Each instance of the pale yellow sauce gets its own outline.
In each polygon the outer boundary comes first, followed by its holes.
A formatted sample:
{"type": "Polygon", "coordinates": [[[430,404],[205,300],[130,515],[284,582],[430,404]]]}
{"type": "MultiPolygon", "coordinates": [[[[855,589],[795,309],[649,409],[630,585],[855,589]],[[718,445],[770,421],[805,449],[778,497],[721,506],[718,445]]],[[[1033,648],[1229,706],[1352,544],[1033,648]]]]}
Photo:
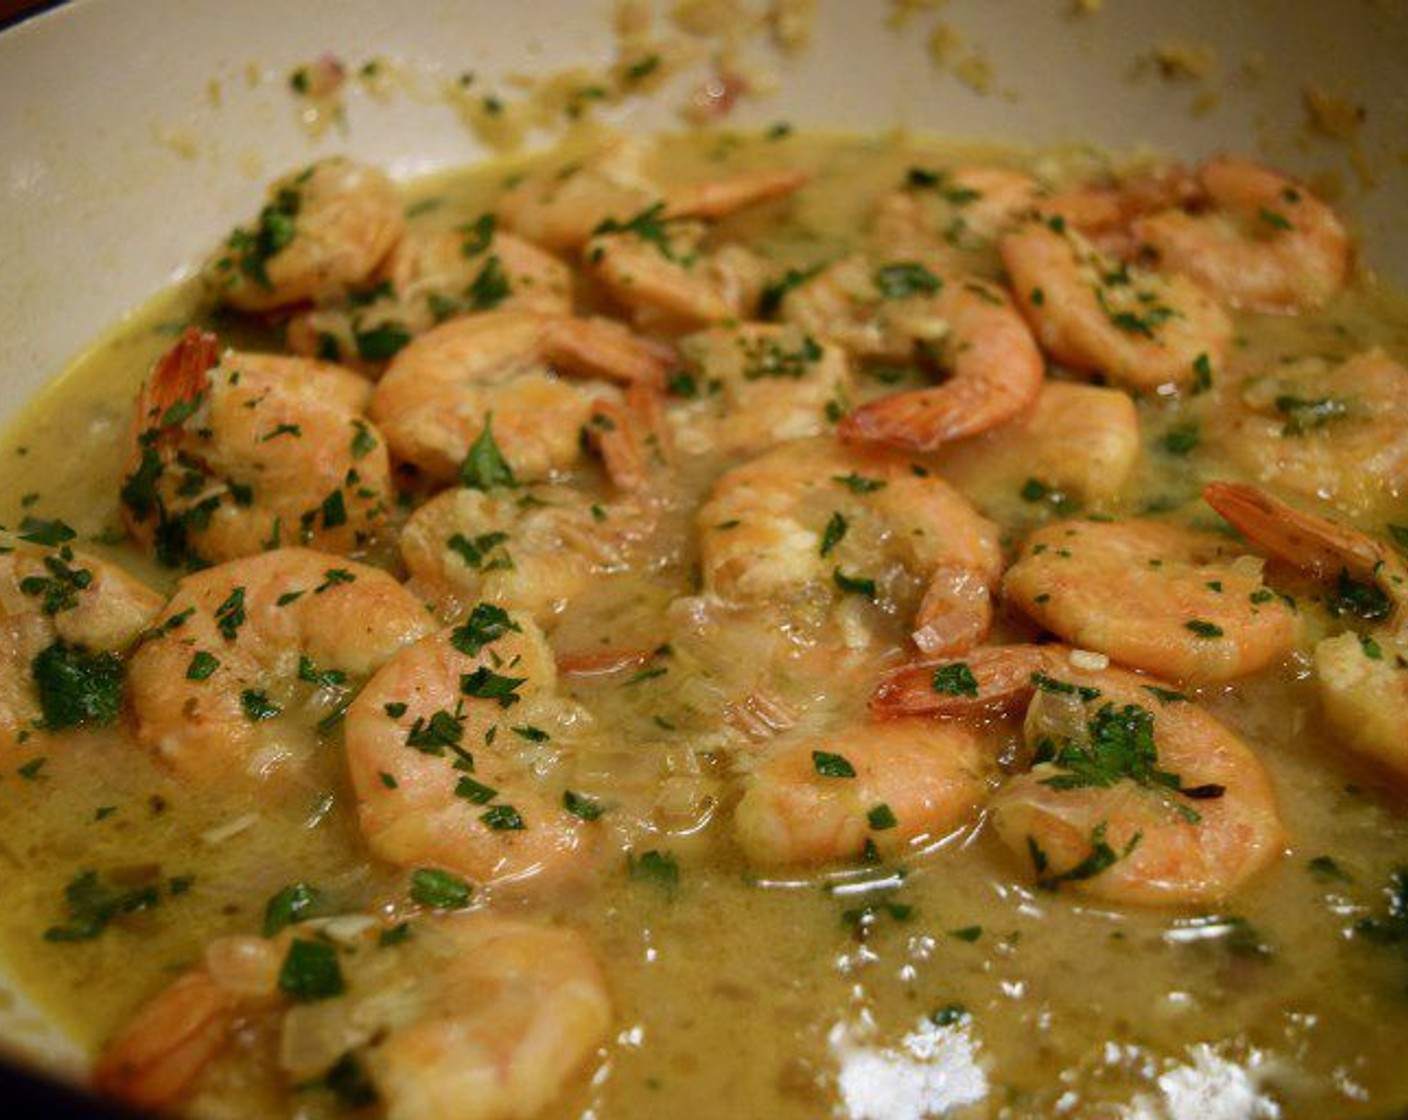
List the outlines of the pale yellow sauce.
{"type": "MultiPolygon", "coordinates": [[[[547,1116],[917,1116],[1149,1116],[1198,1076],[1247,1106],[1235,1115],[1382,1117],[1408,1109],[1408,965],[1403,950],[1350,935],[1356,919],[1384,911],[1383,885],[1408,856],[1402,794],[1354,762],[1320,726],[1304,660],[1198,696],[1245,739],[1272,774],[1291,850],[1216,912],[1122,908],[1041,890],[980,821],[903,866],[761,876],[743,866],[728,827],[749,750],[724,749],[720,709],[765,679],[818,729],[860,718],[874,671],[902,660],[902,619],[872,619],[889,644],[872,666],[847,665],[833,678],[761,620],[713,646],[670,619],[669,601],[695,591],[689,513],[723,465],[706,459],[686,464],[677,483],[678,509],[659,539],[670,560],[648,577],[609,580],[572,607],[553,638],[560,650],[673,645],[669,673],[628,686],[622,676],[563,685],[599,722],[586,750],[568,766],[567,784],[621,802],[635,823],[611,825],[617,841],[674,852],[681,869],[675,896],[631,878],[615,856],[592,893],[546,904],[547,914],[584,932],[604,964],[615,1014],[610,1041],[547,1116]],[[687,812],[662,816],[656,798],[670,774],[696,798],[687,812]],[[913,908],[881,912],[863,939],[842,914],[876,900],[913,908]],[[1314,875],[1310,860],[1330,855],[1346,878],[1314,875]],[[968,1013],[936,1027],[928,1016],[955,1004],[968,1013]]],[[[406,908],[406,874],[372,862],[359,836],[336,734],[326,741],[295,788],[192,794],[116,728],[32,739],[0,776],[0,851],[8,884],[0,917],[0,953],[32,996],[84,1045],[96,1048],[219,934],[257,931],[267,898],[295,879],[318,884],[345,910],[406,908]],[[157,867],[161,878],[195,875],[190,889],[83,942],[55,945],[40,935],[63,918],[62,887],[82,868],[135,872],[157,867]],[[42,754],[39,777],[22,779],[15,767],[42,754]]],[[[168,293],[97,345],[28,409],[0,446],[0,524],[33,513],[70,522],[85,546],[165,588],[173,577],[112,537],[131,401],[149,367],[199,305],[196,292],[168,293]]],[[[913,166],[952,162],[953,151],[884,136],[873,140],[672,141],[665,164],[682,177],[783,160],[816,176],[797,200],[725,221],[716,237],[746,240],[784,265],[822,261],[855,244],[874,199],[913,166]]],[[[1239,317],[1239,368],[1306,353],[1342,358],[1376,343],[1408,357],[1408,318],[1400,301],[1361,281],[1323,317],[1239,317]]],[[[1128,516],[1154,506],[1200,524],[1215,520],[1197,498],[1201,481],[1236,474],[1208,440],[1186,458],[1158,450],[1161,435],[1196,416],[1209,431],[1227,388],[1182,403],[1140,402],[1145,445],[1136,487],[1106,513],[1128,516]]],[[[320,1114],[333,1108],[325,1094],[281,1090],[269,1027],[244,1033],[194,1098],[196,1111],[216,1115],[320,1114]]],[[[1015,537],[1052,514],[1017,495],[1029,469],[998,434],[943,452],[933,463],[1015,537]]],[[[446,225],[480,214],[507,173],[492,166],[414,187],[414,197],[443,199],[421,220],[446,225]]],[[[1408,521],[1402,500],[1388,500],[1369,522],[1408,521]]],[[[1016,742],[1015,723],[991,728],[995,753],[1016,742]]],[[[1004,617],[994,638],[1030,636],[1030,625],[1004,617]]],[[[1314,613],[1310,587],[1281,580],[1314,613]]],[[[866,396],[890,390],[861,374],[866,396]]]]}

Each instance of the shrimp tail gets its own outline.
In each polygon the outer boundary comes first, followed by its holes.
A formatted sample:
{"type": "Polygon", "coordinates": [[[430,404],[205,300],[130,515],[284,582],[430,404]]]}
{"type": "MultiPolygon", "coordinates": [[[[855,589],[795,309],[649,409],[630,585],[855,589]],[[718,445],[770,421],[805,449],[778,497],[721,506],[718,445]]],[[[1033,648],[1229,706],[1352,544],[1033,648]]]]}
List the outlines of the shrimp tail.
{"type": "Polygon", "coordinates": [[[713,219],[720,218],[747,207],[792,194],[808,182],[809,176],[804,172],[786,169],[746,172],[719,180],[679,186],[670,190],[664,217],[670,219],[691,217],[713,219]]]}
{"type": "Polygon", "coordinates": [[[97,1062],[92,1081],[99,1093],[143,1109],[163,1108],[177,1102],[205,1066],[223,1050],[232,1037],[239,997],[218,983],[206,971],[197,971],[180,978],[145,1007],[108,1045],[97,1062]]]}
{"type": "Polygon", "coordinates": [[[639,382],[660,386],[666,371],[679,363],[672,348],[634,334],[616,322],[602,318],[579,319],[563,317],[548,324],[543,344],[543,355],[548,361],[585,376],[597,376],[628,384],[639,382]]]}
{"type": "Polygon", "coordinates": [[[1033,676],[1056,665],[1060,647],[1027,645],[993,647],[980,650],[961,660],[949,659],[927,660],[905,665],[882,676],[868,704],[871,711],[877,718],[896,718],[919,715],[932,715],[944,718],[970,718],[977,715],[1008,713],[1024,705],[1034,690],[1033,676]]]}
{"type": "Polygon", "coordinates": [[[623,491],[634,492],[644,490],[652,479],[654,463],[668,461],[669,445],[661,408],[660,392],[652,385],[636,381],[628,388],[625,403],[600,399],[594,402],[586,430],[588,439],[601,456],[611,481],[623,491]]]}
{"type": "Polygon", "coordinates": [[[191,405],[200,398],[206,387],[205,373],[219,362],[220,344],[216,334],[189,326],[179,339],[156,363],[138,398],[137,423],[147,429],[163,429],[176,426],[172,410],[181,405],[191,405]]]}
{"type": "Polygon", "coordinates": [[[1344,571],[1358,580],[1383,583],[1386,571],[1396,571],[1401,565],[1380,543],[1355,530],[1325,518],[1289,506],[1256,487],[1242,483],[1214,482],[1205,485],[1202,498],[1217,512],[1267,554],[1321,579],[1329,579],[1344,571]]]}

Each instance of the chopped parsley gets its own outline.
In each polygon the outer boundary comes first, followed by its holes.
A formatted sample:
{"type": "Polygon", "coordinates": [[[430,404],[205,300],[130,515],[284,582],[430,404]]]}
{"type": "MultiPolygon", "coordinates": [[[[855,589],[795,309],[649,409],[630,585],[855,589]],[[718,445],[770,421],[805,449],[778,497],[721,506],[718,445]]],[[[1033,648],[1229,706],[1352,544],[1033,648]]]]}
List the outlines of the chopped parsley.
{"type": "Polygon", "coordinates": [[[650,850],[643,853],[638,857],[632,852],[627,852],[627,870],[630,880],[650,884],[663,891],[668,897],[672,897],[677,893],[680,880],[680,873],[677,861],[671,853],[659,850],[650,850]]]}
{"type": "Polygon", "coordinates": [[[804,336],[796,350],[787,350],[777,341],[767,338],[745,339],[739,343],[745,357],[744,378],[750,381],[773,378],[800,379],[808,373],[809,367],[820,360],[823,354],[822,346],[809,334],[804,336]]]}
{"type": "Polygon", "coordinates": [[[894,812],[888,804],[883,803],[874,807],[867,812],[867,820],[871,830],[880,831],[891,829],[897,826],[898,820],[894,812]]]}
{"type": "Polygon", "coordinates": [[[192,657],[185,674],[186,679],[194,681],[205,681],[220,667],[220,659],[207,651],[197,651],[192,657]]]}
{"type": "Polygon", "coordinates": [[[654,245],[665,258],[672,261],[677,260],[670,243],[667,221],[663,216],[667,205],[663,202],[657,202],[624,222],[611,218],[604,220],[592,231],[594,236],[604,234],[621,233],[634,235],[642,241],[654,245]]]}
{"type": "Polygon", "coordinates": [[[470,538],[456,531],[447,541],[447,547],[453,552],[472,570],[479,571],[511,570],[515,567],[512,558],[503,545],[510,539],[509,534],[501,531],[493,531],[470,538]]]}
{"type": "Polygon", "coordinates": [[[1347,401],[1331,397],[1312,399],[1303,398],[1288,394],[1276,396],[1274,403],[1275,410],[1287,418],[1282,429],[1282,436],[1299,436],[1347,416],[1350,410],[1347,401]]]}
{"type": "Polygon", "coordinates": [[[1335,616],[1350,615],[1366,621],[1379,621],[1388,617],[1392,610],[1392,601],[1386,593],[1373,584],[1359,582],[1351,578],[1346,570],[1341,569],[1333,589],[1328,592],[1325,601],[1330,613],[1335,616]]]}
{"type": "Polygon", "coordinates": [[[487,602],[479,602],[472,610],[464,622],[452,631],[450,639],[453,648],[469,656],[477,656],[481,650],[511,632],[521,632],[521,628],[503,608],[487,602]]]}
{"type": "Polygon", "coordinates": [[[281,712],[281,708],[269,699],[266,693],[260,690],[248,689],[242,691],[240,699],[242,709],[247,720],[251,723],[255,723],[277,717],[281,712]]]}
{"type": "Polygon", "coordinates": [[[241,586],[233,589],[230,594],[216,609],[215,618],[219,632],[228,641],[234,641],[237,636],[239,628],[247,621],[245,606],[245,588],[241,586]]]}
{"type": "Polygon", "coordinates": [[[65,923],[45,929],[43,939],[50,942],[67,942],[89,940],[98,937],[113,920],[123,915],[153,908],[160,903],[160,888],[154,883],[130,886],[106,881],[96,870],[80,871],[64,888],[67,919],[65,923]]]}
{"type": "Polygon", "coordinates": [[[314,917],[322,897],[320,890],[305,882],[299,881],[283,887],[266,902],[263,926],[263,937],[272,938],[286,927],[314,917]]]}
{"type": "Polygon", "coordinates": [[[481,783],[466,775],[459,778],[454,791],[455,795],[476,804],[485,805],[491,802],[497,795],[497,790],[481,783]]]}
{"type": "Polygon", "coordinates": [[[563,807],[570,813],[585,821],[594,821],[600,818],[604,811],[603,805],[597,800],[588,796],[568,789],[563,795],[563,807]]]}
{"type": "Polygon", "coordinates": [[[327,942],[294,938],[290,943],[278,977],[278,988],[296,1002],[313,1002],[341,995],[346,987],[335,947],[327,942]]]}
{"type": "Polygon", "coordinates": [[[967,663],[957,662],[935,669],[932,679],[932,687],[934,692],[947,695],[975,697],[979,696],[979,684],[967,663]]]}
{"type": "Polygon", "coordinates": [[[942,280],[922,265],[914,262],[903,262],[881,266],[873,275],[873,282],[885,299],[903,299],[919,295],[933,295],[942,289],[942,280]]]}
{"type": "Polygon", "coordinates": [[[386,361],[392,358],[412,340],[412,333],[403,325],[395,321],[386,321],[368,329],[354,331],[354,338],[358,354],[364,361],[386,361]]]}
{"type": "Polygon", "coordinates": [[[528,678],[515,678],[498,674],[484,666],[480,666],[472,673],[460,675],[460,689],[463,694],[474,698],[495,700],[501,708],[509,708],[522,698],[515,693],[526,682],[528,678]]]}
{"type": "Polygon", "coordinates": [[[887,484],[883,480],[868,478],[854,473],[842,476],[833,476],[833,480],[844,485],[854,493],[859,494],[872,493],[882,488],[887,484]]]}
{"type": "Polygon", "coordinates": [[[835,584],[843,593],[852,594],[860,594],[874,602],[877,594],[877,587],[874,579],[847,575],[838,567],[833,570],[833,579],[835,584]]]}
{"type": "Polygon", "coordinates": [[[828,555],[845,537],[849,527],[847,520],[840,512],[833,512],[823,532],[820,545],[820,554],[823,558],[828,555]]]}
{"type": "Polygon", "coordinates": [[[460,483],[465,487],[487,491],[499,487],[516,487],[517,482],[511,469],[494,440],[492,432],[493,412],[488,412],[485,416],[482,430],[472,445],[460,469],[460,483]]]}
{"type": "Polygon", "coordinates": [[[458,909],[464,907],[471,899],[472,889],[468,883],[457,875],[438,869],[425,868],[414,871],[411,878],[410,897],[416,903],[436,909],[458,909]]]}
{"type": "Polygon", "coordinates": [[[822,270],[822,264],[803,269],[789,268],[781,278],[766,285],[762,290],[759,301],[759,317],[765,319],[772,318],[779,312],[786,297],[790,292],[805,284],[822,270]]]}
{"type": "Polygon", "coordinates": [[[817,750],[812,750],[811,755],[815,772],[822,777],[833,778],[856,778],[856,772],[852,764],[843,755],[817,750]]]}
{"type": "Polygon", "coordinates": [[[91,652],[59,640],[37,654],[30,665],[45,726],[51,730],[88,725],[109,725],[117,719],[120,710],[123,675],[122,663],[116,654],[105,652],[91,652]]]}
{"type": "Polygon", "coordinates": [[[524,830],[526,826],[522,816],[512,805],[500,804],[491,807],[482,814],[479,819],[490,829],[494,831],[513,831],[524,830]]]}
{"type": "Polygon", "coordinates": [[[1184,627],[1200,638],[1209,639],[1215,639],[1224,636],[1224,631],[1220,626],[1205,620],[1194,619],[1186,622],[1184,627]]]}

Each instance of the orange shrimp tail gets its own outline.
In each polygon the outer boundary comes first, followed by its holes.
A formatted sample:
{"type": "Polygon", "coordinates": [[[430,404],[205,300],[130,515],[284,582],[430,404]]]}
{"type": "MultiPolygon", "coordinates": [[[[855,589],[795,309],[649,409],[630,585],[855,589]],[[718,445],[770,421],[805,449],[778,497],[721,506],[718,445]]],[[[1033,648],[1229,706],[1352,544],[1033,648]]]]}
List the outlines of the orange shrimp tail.
{"type": "Polygon", "coordinates": [[[1033,675],[1052,666],[1061,647],[1028,645],[1011,645],[978,650],[963,660],[927,660],[900,667],[882,676],[869,702],[870,711],[878,718],[897,718],[920,715],[960,718],[1006,713],[1024,706],[1033,691],[1033,675]]]}
{"type": "Polygon", "coordinates": [[[792,194],[809,181],[809,174],[800,171],[781,169],[741,173],[724,179],[672,188],[665,213],[666,218],[720,218],[746,207],[792,194]]]}
{"type": "Polygon", "coordinates": [[[177,342],[157,361],[138,399],[137,423],[145,428],[162,427],[162,421],[176,405],[196,401],[206,388],[205,373],[218,363],[220,351],[219,340],[215,334],[189,326],[177,342]]]}
{"type": "Polygon", "coordinates": [[[97,1062],[93,1076],[94,1087],[101,1094],[143,1109],[165,1108],[179,1101],[205,1066],[226,1047],[232,1036],[236,997],[215,983],[206,973],[196,972],[183,976],[144,1007],[120,1034],[111,1041],[97,1062]]]}
{"type": "Polygon", "coordinates": [[[1243,483],[1213,482],[1204,486],[1203,499],[1216,511],[1268,555],[1322,579],[1332,578],[1343,570],[1365,582],[1375,580],[1386,561],[1385,552],[1377,543],[1357,531],[1320,516],[1293,508],[1256,487],[1243,483]]]}

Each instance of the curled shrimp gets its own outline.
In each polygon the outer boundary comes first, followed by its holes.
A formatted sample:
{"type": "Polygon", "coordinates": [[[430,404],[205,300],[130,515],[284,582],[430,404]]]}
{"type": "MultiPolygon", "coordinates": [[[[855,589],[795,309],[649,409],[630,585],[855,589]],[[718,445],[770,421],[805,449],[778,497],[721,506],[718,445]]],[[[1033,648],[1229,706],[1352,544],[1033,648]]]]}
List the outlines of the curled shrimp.
{"type": "Polygon", "coordinates": [[[851,448],[823,438],[788,443],[722,475],[697,515],[704,586],[707,593],[736,606],[780,601],[792,609],[827,608],[852,595],[889,608],[914,594],[916,581],[922,590],[912,632],[918,648],[933,653],[966,649],[983,637],[991,621],[991,591],[1002,569],[997,527],[979,515],[958,493],[937,477],[916,475],[908,459],[889,450],[851,448]]]}
{"type": "Polygon", "coordinates": [[[269,187],[269,200],[252,226],[237,228],[205,269],[206,280],[226,304],[243,311],[263,311],[340,295],[365,282],[403,233],[404,223],[401,204],[389,179],[377,169],[334,156],[281,179],[269,187]]]}
{"type": "Polygon", "coordinates": [[[1235,397],[1209,417],[1209,424],[1236,463],[1255,480],[1331,502],[1339,511],[1357,518],[1392,513],[1408,490],[1408,369],[1380,348],[1372,348],[1337,364],[1311,357],[1258,370],[1234,388],[1235,397]]]}
{"type": "Polygon", "coordinates": [[[935,844],[971,820],[988,794],[993,765],[977,732],[957,724],[925,719],[893,720],[860,725],[831,734],[781,741],[748,778],[734,817],[734,835],[749,861],[760,866],[808,865],[858,858],[869,850],[888,860],[935,844]]]}
{"type": "Polygon", "coordinates": [[[121,498],[124,523],[135,538],[171,566],[191,561],[222,562],[285,544],[308,544],[327,551],[350,553],[367,549],[383,530],[391,486],[388,453],[380,434],[364,415],[372,390],[362,377],[334,365],[297,358],[219,350],[216,336],[192,328],[157,362],[139,397],[121,498]]]}
{"type": "Polygon", "coordinates": [[[281,549],[210,568],[185,577],[129,664],[128,679],[135,738],[182,779],[207,786],[242,772],[260,778],[295,761],[302,732],[283,716],[297,708],[331,720],[347,697],[353,679],[369,675],[403,647],[433,629],[433,621],[420,601],[385,572],[335,556],[304,549],[281,549]]]}
{"type": "Polygon", "coordinates": [[[869,241],[880,256],[890,259],[913,259],[956,262],[963,250],[985,248],[1034,206],[1042,193],[1040,181],[1023,171],[991,165],[971,164],[936,170],[911,168],[904,188],[883,196],[877,203],[869,241]]]}
{"type": "Polygon", "coordinates": [[[345,741],[362,830],[373,853],[397,865],[442,867],[486,884],[560,884],[582,874],[590,865],[596,843],[594,827],[563,808],[563,791],[550,792],[551,765],[557,748],[543,722],[557,728],[555,662],[543,636],[526,615],[513,615],[483,602],[470,611],[463,624],[434,633],[391,659],[367,684],[347,712],[345,741]]]}
{"type": "Polygon", "coordinates": [[[1018,305],[1044,353],[1075,368],[1101,373],[1114,383],[1136,390],[1159,390],[1191,384],[1200,368],[1220,369],[1233,331],[1226,313],[1194,282],[1180,275],[1166,276],[1117,262],[1101,253],[1059,219],[1029,221],[1003,236],[999,246],[1018,305]]]}
{"type": "Polygon", "coordinates": [[[1349,236],[1331,208],[1302,185],[1249,161],[1222,156],[1204,163],[1196,172],[1200,191],[1188,208],[1163,210],[1134,221],[1132,232],[1144,251],[1153,255],[1161,267],[1184,273],[1231,306],[1264,312],[1293,313],[1321,307],[1343,287],[1350,269],[1349,236]]]}
{"type": "Polygon", "coordinates": [[[866,404],[846,415],[838,430],[842,438],[882,443],[912,451],[933,451],[945,442],[997,428],[1026,414],[1035,404],[1044,380],[1044,365],[1030,331],[1000,289],[971,279],[945,285],[934,301],[933,310],[948,327],[937,350],[952,370],[950,377],[938,387],[897,393],[866,404]]]}
{"type": "Polygon", "coordinates": [[[784,169],[741,172],[718,180],[660,186],[643,167],[643,148],[627,139],[616,138],[584,159],[562,167],[545,167],[526,175],[500,197],[495,212],[511,230],[552,251],[579,249],[605,223],[629,224],[649,214],[661,218],[720,218],[747,207],[792,194],[807,182],[805,173],[784,169]]]}
{"type": "Polygon", "coordinates": [[[115,721],[119,713],[121,666],[118,656],[132,644],[160,610],[164,598],[114,565],[74,550],[64,542],[45,546],[15,534],[0,531],[0,634],[3,638],[0,670],[0,757],[40,726],[51,728],[115,721]],[[99,702],[95,694],[76,705],[68,694],[51,684],[65,669],[84,667],[92,680],[102,677],[114,684],[108,701],[99,702]]]}
{"type": "Polygon", "coordinates": [[[883,680],[871,706],[878,714],[926,711],[964,721],[991,709],[1026,710],[1024,735],[1034,757],[1031,769],[1006,781],[989,804],[996,833],[1043,888],[1069,888],[1113,902],[1153,905],[1206,904],[1224,899],[1278,857],[1286,841],[1270,778],[1256,756],[1239,738],[1191,700],[1155,679],[1117,669],[1091,667],[1090,656],[1055,646],[1011,646],[977,650],[962,662],[933,662],[907,667],[883,680]]]}
{"type": "Polygon", "coordinates": [[[595,401],[616,391],[588,379],[604,378],[623,383],[657,387],[673,360],[668,352],[611,321],[493,310],[449,320],[413,341],[397,354],[375,391],[369,408],[394,453],[440,481],[454,480],[469,452],[492,429],[492,440],[512,474],[518,481],[532,481],[573,466],[581,456],[581,434],[591,420],[595,401]],[[559,378],[558,372],[584,379],[580,387],[559,378]]]}
{"type": "Polygon", "coordinates": [[[1315,681],[1322,709],[1344,745],[1396,775],[1400,781],[1408,778],[1408,745],[1403,730],[1408,724],[1408,571],[1408,565],[1393,547],[1360,531],[1288,505],[1251,485],[1215,481],[1204,488],[1204,500],[1268,555],[1303,571],[1325,584],[1336,583],[1340,600],[1373,624],[1365,634],[1350,630],[1319,640],[1314,649],[1315,681]]]}
{"type": "Polygon", "coordinates": [[[638,327],[672,334],[713,323],[751,318],[756,309],[765,281],[766,267],[762,259],[742,246],[726,244],[710,250],[702,247],[707,227],[697,222],[654,222],[642,229],[628,225],[594,235],[585,247],[583,259],[587,270],[601,281],[616,302],[628,310],[638,327]]]}
{"type": "Polygon", "coordinates": [[[828,433],[852,394],[852,379],[846,355],[839,347],[819,341],[794,325],[750,324],[719,326],[687,336],[678,344],[684,368],[670,383],[677,400],[668,415],[675,445],[688,453],[757,453],[782,442],[828,433]]]}
{"type": "Polygon", "coordinates": [[[354,1070],[367,1081],[391,1120],[525,1120],[538,1114],[564,1091],[605,1037],[612,1011],[600,966],[582,937],[572,930],[479,913],[420,917],[411,924],[411,936],[393,945],[379,939],[386,927],[372,918],[351,925],[349,918],[302,924],[274,939],[231,937],[212,942],[201,963],[155,997],[107,1046],[97,1066],[94,1083],[103,1094],[143,1108],[163,1108],[199,1094],[202,1077],[243,1024],[278,1018],[279,1069],[290,1082],[308,1087],[337,1069],[354,1070]],[[292,1003],[280,988],[282,965],[297,944],[318,946],[335,964],[343,991],[315,1002],[292,1003]]]}
{"type": "Polygon", "coordinates": [[[378,372],[402,345],[446,319],[483,310],[515,310],[552,315],[568,315],[572,308],[572,276],[568,265],[514,234],[498,229],[491,214],[458,228],[425,232],[409,231],[398,241],[377,271],[370,291],[355,293],[346,301],[323,305],[294,316],[287,327],[286,342],[295,353],[333,359],[363,371],[378,372]]]}
{"type": "Polygon", "coordinates": [[[1299,628],[1295,614],[1261,581],[1261,563],[1218,535],[1153,520],[1099,521],[1076,519],[1051,523],[1032,534],[1004,578],[1003,591],[1013,603],[1047,629],[1079,647],[1103,653],[1122,664],[1188,682],[1222,681],[1251,673],[1289,654],[1295,647],[1299,628]]]}
{"type": "Polygon", "coordinates": [[[445,491],[418,508],[401,532],[400,549],[414,587],[434,604],[443,618],[457,617],[480,599],[530,615],[541,626],[548,629],[575,597],[611,574],[627,571],[643,554],[642,546],[659,523],[657,505],[648,498],[629,495],[596,500],[581,490],[559,485],[538,484],[516,491],[459,488],[445,491]]]}

